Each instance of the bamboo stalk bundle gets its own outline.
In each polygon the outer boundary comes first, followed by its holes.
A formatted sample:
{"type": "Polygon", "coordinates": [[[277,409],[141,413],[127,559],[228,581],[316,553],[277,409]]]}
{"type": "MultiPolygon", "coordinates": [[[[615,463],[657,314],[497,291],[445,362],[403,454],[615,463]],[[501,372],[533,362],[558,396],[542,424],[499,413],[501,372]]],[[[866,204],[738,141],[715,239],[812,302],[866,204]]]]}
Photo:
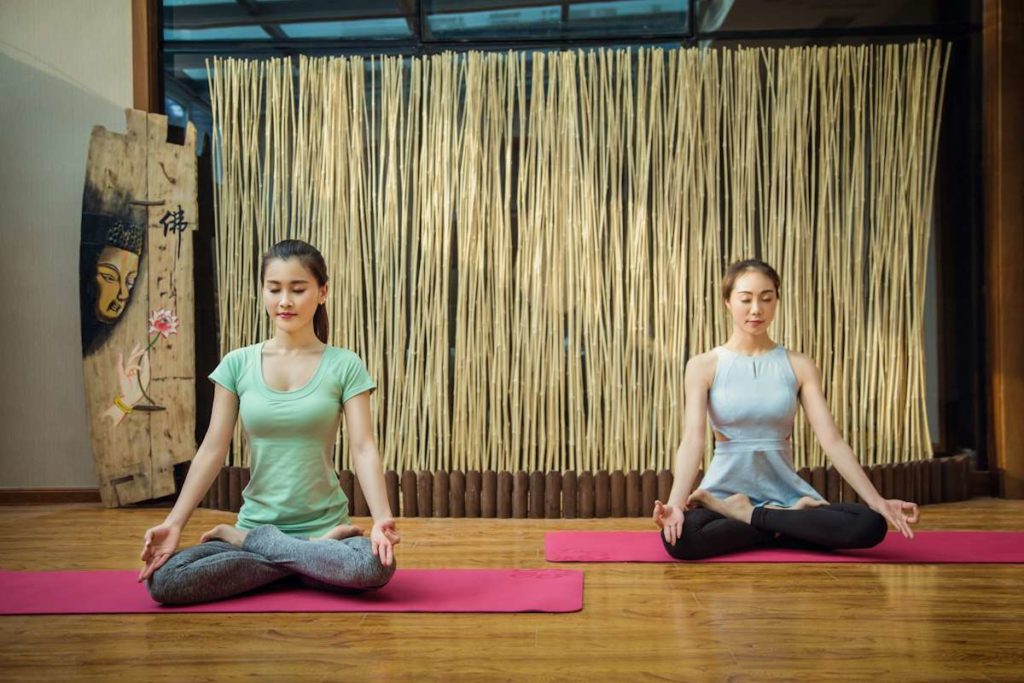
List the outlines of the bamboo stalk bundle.
{"type": "MultiPolygon", "coordinates": [[[[501,472],[644,472],[643,496],[651,496],[682,435],[684,362],[726,340],[732,326],[720,294],[721,272],[733,260],[760,255],[784,276],[774,338],[816,360],[838,426],[865,463],[898,463],[932,455],[926,417],[923,312],[940,109],[950,48],[936,41],[905,45],[730,50],[660,49],[448,54],[425,57],[325,57],[255,61],[216,58],[209,66],[214,127],[217,278],[221,351],[256,342],[272,332],[261,306],[258,256],[280,238],[297,237],[319,246],[331,270],[331,340],[360,354],[379,385],[371,401],[385,469],[401,472],[497,472],[496,490],[508,485],[501,472]]],[[[798,467],[820,468],[825,456],[801,416],[793,436],[798,467]]],[[[593,515],[590,478],[579,478],[580,512],[593,515]]],[[[238,429],[230,464],[244,467],[249,459],[238,429]]],[[[352,467],[342,438],[335,459],[339,471],[352,467]]],[[[447,500],[442,476],[436,498],[447,500]]]]}

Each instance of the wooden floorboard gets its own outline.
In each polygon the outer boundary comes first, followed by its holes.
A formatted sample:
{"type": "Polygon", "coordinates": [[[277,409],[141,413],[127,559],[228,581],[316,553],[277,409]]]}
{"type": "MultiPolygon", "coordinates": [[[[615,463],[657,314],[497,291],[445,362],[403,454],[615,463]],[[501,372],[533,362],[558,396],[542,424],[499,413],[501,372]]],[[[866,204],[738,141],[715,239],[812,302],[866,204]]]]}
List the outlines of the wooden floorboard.
{"type": "MultiPolygon", "coordinates": [[[[314,681],[653,680],[708,681],[844,680],[857,681],[1021,681],[1024,675],[1024,565],[904,565],[600,564],[570,566],[586,571],[584,611],[574,614],[451,615],[447,614],[211,614],[0,617],[0,681],[314,681]]],[[[135,569],[142,531],[165,515],[161,508],[110,510],[94,505],[0,507],[0,567],[10,570],[135,569]]],[[[527,520],[413,519],[399,522],[405,538],[398,555],[401,567],[544,567],[543,533],[555,529],[647,529],[646,520],[527,520]]],[[[926,507],[921,529],[1024,530],[1024,501],[979,499],[926,507]]],[[[209,526],[234,519],[230,513],[199,510],[185,532],[190,544],[209,526]]]]}

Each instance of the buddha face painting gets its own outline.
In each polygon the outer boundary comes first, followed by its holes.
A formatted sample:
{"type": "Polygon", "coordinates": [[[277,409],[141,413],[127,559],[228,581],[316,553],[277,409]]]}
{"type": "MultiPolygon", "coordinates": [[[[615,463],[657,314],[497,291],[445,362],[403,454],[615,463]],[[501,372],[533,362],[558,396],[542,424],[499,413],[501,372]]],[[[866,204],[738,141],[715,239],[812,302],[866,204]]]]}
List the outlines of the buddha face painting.
{"type": "Polygon", "coordinates": [[[95,281],[95,315],[98,322],[107,325],[115,323],[124,311],[130,299],[138,274],[143,243],[143,233],[141,227],[129,221],[117,220],[108,226],[105,241],[97,259],[94,275],[95,281]]]}
{"type": "Polygon", "coordinates": [[[139,255],[131,251],[107,244],[101,251],[96,268],[96,314],[99,321],[108,324],[114,323],[122,313],[129,299],[138,274],[139,264],[139,255]]]}
{"type": "Polygon", "coordinates": [[[83,354],[87,356],[99,350],[109,335],[112,334],[130,306],[134,288],[144,265],[145,223],[134,219],[130,212],[106,213],[82,211],[82,236],[79,265],[81,332],[83,354]]]}

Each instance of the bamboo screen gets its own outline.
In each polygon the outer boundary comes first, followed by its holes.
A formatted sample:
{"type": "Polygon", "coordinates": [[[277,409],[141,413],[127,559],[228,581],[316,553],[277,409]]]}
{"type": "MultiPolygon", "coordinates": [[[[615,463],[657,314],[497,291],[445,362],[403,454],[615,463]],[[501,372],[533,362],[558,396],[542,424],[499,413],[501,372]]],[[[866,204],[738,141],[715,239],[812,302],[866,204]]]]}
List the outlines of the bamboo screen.
{"type": "MultiPolygon", "coordinates": [[[[388,57],[212,62],[210,75],[214,121],[220,344],[222,352],[266,338],[273,333],[262,307],[257,272],[260,252],[286,236],[308,240],[321,249],[331,270],[331,341],[358,352],[379,384],[372,400],[378,440],[387,470],[624,470],[669,468],[683,428],[683,370],[686,359],[727,340],[731,328],[718,292],[722,271],[732,260],[757,255],[776,266],[784,278],[774,338],[818,361],[830,406],[842,431],[863,463],[901,462],[932,455],[926,417],[922,322],[939,116],[949,48],[931,42],[888,46],[726,50],[658,49],[388,57]]],[[[823,452],[801,416],[794,436],[797,466],[823,464],[823,452]]],[[[235,466],[249,461],[243,447],[231,456],[235,466]]],[[[351,467],[342,443],[337,465],[351,467]]]]}

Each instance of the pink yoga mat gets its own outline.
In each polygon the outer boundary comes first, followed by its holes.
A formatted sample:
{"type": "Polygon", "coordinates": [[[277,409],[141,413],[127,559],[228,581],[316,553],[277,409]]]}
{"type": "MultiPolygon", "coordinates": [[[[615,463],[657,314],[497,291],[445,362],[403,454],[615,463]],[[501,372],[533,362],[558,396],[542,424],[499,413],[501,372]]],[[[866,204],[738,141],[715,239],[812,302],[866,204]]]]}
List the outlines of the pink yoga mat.
{"type": "MultiPolygon", "coordinates": [[[[755,549],[698,561],[716,563],[909,563],[939,564],[988,563],[1024,563],[1024,532],[962,531],[915,531],[915,540],[906,540],[900,533],[890,531],[883,543],[871,549],[829,552],[785,549],[755,549]]],[[[545,534],[545,559],[551,562],[676,562],[666,552],[657,532],[603,531],[594,532],[558,531],[545,534]]]]}
{"type": "Polygon", "coordinates": [[[575,570],[435,569],[403,569],[396,572],[390,583],[382,589],[352,594],[340,594],[295,587],[273,588],[215,602],[182,607],[164,607],[151,600],[144,585],[136,582],[137,571],[94,571],[0,572],[0,614],[46,614],[234,612],[574,612],[582,609],[583,573],[575,570]]]}

